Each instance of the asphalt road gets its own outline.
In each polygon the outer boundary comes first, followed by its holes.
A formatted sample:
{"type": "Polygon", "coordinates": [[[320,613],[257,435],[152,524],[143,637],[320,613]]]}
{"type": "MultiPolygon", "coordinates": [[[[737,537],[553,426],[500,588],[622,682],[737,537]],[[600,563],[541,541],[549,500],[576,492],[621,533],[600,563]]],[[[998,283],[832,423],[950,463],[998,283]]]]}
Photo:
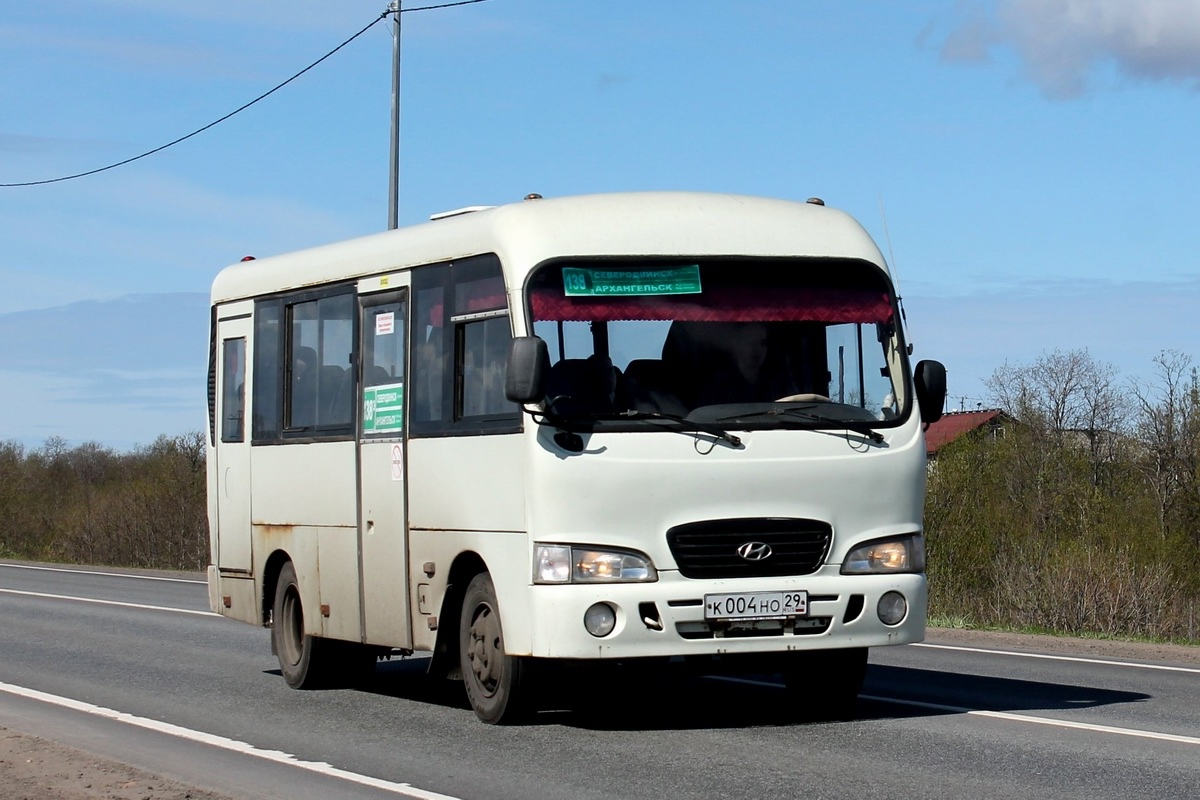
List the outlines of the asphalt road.
{"type": "Polygon", "coordinates": [[[856,722],[798,723],[783,705],[784,692],[771,676],[746,680],[668,674],[622,686],[587,686],[527,726],[510,728],[481,725],[457,692],[442,692],[424,682],[420,658],[382,663],[373,682],[364,688],[309,692],[290,691],[279,676],[266,631],[209,615],[202,576],[104,574],[0,564],[0,725],[121,761],[235,798],[533,798],[905,798],[914,797],[1061,798],[1200,798],[1200,659],[1138,660],[1093,652],[1072,652],[1060,642],[1039,652],[996,639],[970,645],[932,635],[926,645],[874,650],[856,722]]]}

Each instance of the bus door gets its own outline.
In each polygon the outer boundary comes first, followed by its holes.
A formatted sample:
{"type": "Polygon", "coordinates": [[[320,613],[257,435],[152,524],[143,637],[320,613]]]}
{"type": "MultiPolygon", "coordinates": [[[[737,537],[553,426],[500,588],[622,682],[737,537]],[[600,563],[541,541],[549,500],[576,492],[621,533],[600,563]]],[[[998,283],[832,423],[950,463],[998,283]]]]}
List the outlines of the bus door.
{"type": "Polygon", "coordinates": [[[250,452],[247,409],[248,388],[247,344],[252,334],[252,321],[248,308],[244,314],[231,313],[233,309],[222,307],[219,314],[230,315],[217,320],[217,353],[218,363],[216,393],[217,404],[215,450],[217,485],[217,531],[216,564],[222,572],[251,572],[250,452]]]}
{"type": "Polygon", "coordinates": [[[408,399],[406,370],[408,303],[407,274],[370,279],[360,283],[361,370],[358,427],[360,574],[364,636],[367,642],[402,647],[411,647],[408,583],[408,541],[406,497],[406,408],[408,399]]]}

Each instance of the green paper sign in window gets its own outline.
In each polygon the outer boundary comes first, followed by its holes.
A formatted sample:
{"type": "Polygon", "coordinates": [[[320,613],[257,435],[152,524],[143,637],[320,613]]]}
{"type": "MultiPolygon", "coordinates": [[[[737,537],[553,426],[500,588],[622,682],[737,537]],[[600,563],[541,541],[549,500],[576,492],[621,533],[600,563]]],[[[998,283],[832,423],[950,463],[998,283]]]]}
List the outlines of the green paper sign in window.
{"type": "Polygon", "coordinates": [[[404,395],[403,384],[387,384],[363,389],[363,403],[362,434],[398,433],[403,430],[404,395]]]}
{"type": "Polygon", "coordinates": [[[656,269],[617,269],[564,267],[562,271],[565,295],[570,296],[637,296],[697,294],[701,292],[700,270],[698,265],[656,269]]]}

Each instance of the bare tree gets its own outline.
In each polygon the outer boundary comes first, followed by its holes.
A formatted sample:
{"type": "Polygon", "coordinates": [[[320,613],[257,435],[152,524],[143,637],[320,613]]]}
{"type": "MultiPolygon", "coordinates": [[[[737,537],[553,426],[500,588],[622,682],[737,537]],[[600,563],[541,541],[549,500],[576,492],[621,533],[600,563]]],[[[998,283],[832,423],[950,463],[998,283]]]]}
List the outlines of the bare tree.
{"type": "Polygon", "coordinates": [[[1134,385],[1133,392],[1136,398],[1136,432],[1145,452],[1140,464],[1156,496],[1159,508],[1159,527],[1164,538],[1173,525],[1184,527],[1197,537],[1193,524],[1200,506],[1197,496],[1200,461],[1200,377],[1190,358],[1177,351],[1162,351],[1155,359],[1156,380],[1145,387],[1134,385]]]}
{"type": "Polygon", "coordinates": [[[1118,384],[1115,369],[1092,359],[1086,351],[1048,353],[1028,365],[1004,365],[989,382],[994,401],[1018,419],[1001,437],[963,436],[942,449],[930,478],[926,517],[932,613],[989,624],[1042,626],[1066,632],[1090,631],[1126,635],[1195,637],[1192,612],[1200,596],[1200,578],[1191,566],[1200,556],[1200,378],[1188,358],[1170,352],[1157,359],[1158,379],[1149,385],[1118,384]]]}
{"type": "Polygon", "coordinates": [[[1100,485],[1106,464],[1111,462],[1125,442],[1130,405],[1126,395],[1118,386],[1116,367],[1096,360],[1084,349],[1064,352],[1056,350],[1040,357],[1029,365],[1005,365],[994,372],[986,384],[996,402],[1035,433],[1057,445],[1080,443],[1085,445],[1092,472],[1092,486],[1100,485]]]}

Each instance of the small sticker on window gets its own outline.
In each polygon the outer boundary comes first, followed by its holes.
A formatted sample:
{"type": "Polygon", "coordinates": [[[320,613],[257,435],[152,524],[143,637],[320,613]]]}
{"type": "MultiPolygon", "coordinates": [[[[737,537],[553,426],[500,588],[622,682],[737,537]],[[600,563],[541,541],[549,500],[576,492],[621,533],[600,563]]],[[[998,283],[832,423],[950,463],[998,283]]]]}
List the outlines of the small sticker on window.
{"type": "Polygon", "coordinates": [[[564,267],[562,271],[565,295],[570,296],[639,296],[697,294],[702,292],[699,265],[657,269],[612,269],[564,267]]]}
{"type": "Polygon", "coordinates": [[[376,336],[391,335],[394,331],[395,313],[390,311],[377,314],[375,318],[375,332],[376,336]]]}

